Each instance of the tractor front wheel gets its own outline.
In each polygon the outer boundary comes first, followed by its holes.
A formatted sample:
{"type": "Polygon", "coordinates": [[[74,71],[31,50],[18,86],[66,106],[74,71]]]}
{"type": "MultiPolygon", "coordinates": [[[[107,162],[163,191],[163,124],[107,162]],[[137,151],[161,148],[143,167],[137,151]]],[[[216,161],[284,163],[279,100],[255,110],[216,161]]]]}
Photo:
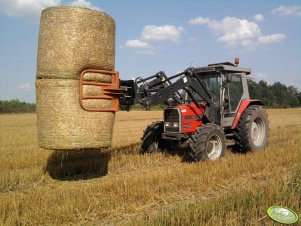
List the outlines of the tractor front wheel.
{"type": "Polygon", "coordinates": [[[225,138],[224,133],[221,127],[215,124],[208,123],[204,125],[203,125],[199,128],[197,130],[192,136],[189,144],[190,150],[189,155],[187,159],[189,161],[193,161],[195,162],[208,159],[211,160],[216,160],[223,156],[226,148],[225,142],[225,138]]]}
{"type": "Polygon", "coordinates": [[[164,142],[161,137],[163,132],[164,132],[164,122],[162,121],[158,121],[156,122],[151,123],[153,124],[148,125],[144,132],[143,136],[141,139],[142,143],[141,144],[140,152],[141,154],[157,152],[158,151],[162,151],[164,148],[164,142]]]}
{"type": "Polygon", "coordinates": [[[269,131],[269,124],[268,120],[267,115],[263,107],[258,105],[250,105],[245,111],[242,115],[234,132],[235,139],[236,143],[242,152],[243,151],[258,150],[262,150],[266,147],[268,143],[269,131]]]}

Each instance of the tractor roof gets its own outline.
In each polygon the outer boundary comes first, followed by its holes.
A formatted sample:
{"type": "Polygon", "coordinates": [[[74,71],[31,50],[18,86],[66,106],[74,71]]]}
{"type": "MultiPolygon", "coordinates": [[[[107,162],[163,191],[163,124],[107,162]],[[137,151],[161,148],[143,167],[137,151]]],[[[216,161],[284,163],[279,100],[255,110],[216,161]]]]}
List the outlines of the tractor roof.
{"type": "Polygon", "coordinates": [[[249,68],[238,67],[233,64],[229,62],[225,62],[221,63],[210,64],[206,67],[202,67],[194,68],[196,73],[212,73],[216,72],[217,73],[225,71],[224,72],[242,73],[246,73],[247,75],[251,73],[251,69],[249,68]]]}

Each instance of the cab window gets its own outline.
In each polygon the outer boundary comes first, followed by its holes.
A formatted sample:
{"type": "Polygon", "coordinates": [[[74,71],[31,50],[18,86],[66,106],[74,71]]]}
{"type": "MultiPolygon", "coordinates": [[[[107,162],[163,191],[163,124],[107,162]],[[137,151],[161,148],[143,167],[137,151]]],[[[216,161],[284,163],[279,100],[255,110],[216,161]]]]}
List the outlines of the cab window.
{"type": "MultiPolygon", "coordinates": [[[[220,86],[221,78],[219,74],[212,74],[214,75],[207,76],[201,75],[203,76],[199,76],[199,78],[202,82],[202,83],[209,92],[212,97],[214,98],[217,103],[219,102],[220,94],[220,86]]],[[[192,93],[194,97],[197,101],[203,101],[203,100],[199,95],[192,91],[192,93]]],[[[188,98],[188,102],[191,102],[190,98],[188,98]]]]}
{"type": "Polygon", "coordinates": [[[228,77],[230,78],[228,83],[227,84],[225,95],[225,100],[229,102],[229,107],[230,112],[235,112],[238,105],[239,104],[243,94],[243,89],[241,75],[239,74],[232,74],[228,77]]]}

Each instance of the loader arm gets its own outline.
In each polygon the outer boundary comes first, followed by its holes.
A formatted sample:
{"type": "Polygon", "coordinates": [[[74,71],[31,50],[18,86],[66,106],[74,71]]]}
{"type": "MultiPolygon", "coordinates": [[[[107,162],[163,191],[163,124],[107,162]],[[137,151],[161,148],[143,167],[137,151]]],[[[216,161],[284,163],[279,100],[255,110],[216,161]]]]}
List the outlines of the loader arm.
{"type": "Polygon", "coordinates": [[[169,104],[168,100],[172,99],[179,104],[185,104],[185,99],[181,90],[185,91],[196,106],[200,108],[200,104],[195,97],[198,96],[206,102],[206,111],[205,115],[210,122],[214,122],[214,104],[212,98],[209,91],[203,83],[198,77],[196,72],[194,68],[189,68],[184,71],[168,78],[163,71],[149,77],[143,79],[139,78],[134,81],[132,80],[124,81],[120,81],[121,87],[125,90],[126,94],[120,97],[120,105],[127,105],[131,104],[138,103],[146,107],[154,105],[165,103],[169,104]],[[129,101],[128,102],[124,101],[126,96],[129,101]]]}
{"type": "Polygon", "coordinates": [[[195,99],[190,90],[192,90],[202,98],[209,106],[211,103],[211,97],[201,84],[196,78],[192,76],[186,75],[175,82],[158,91],[140,99],[138,102],[144,106],[149,106],[163,103],[167,101],[169,99],[174,97],[175,93],[181,90],[185,90],[194,103],[199,107],[200,107],[198,102],[195,99]]]}

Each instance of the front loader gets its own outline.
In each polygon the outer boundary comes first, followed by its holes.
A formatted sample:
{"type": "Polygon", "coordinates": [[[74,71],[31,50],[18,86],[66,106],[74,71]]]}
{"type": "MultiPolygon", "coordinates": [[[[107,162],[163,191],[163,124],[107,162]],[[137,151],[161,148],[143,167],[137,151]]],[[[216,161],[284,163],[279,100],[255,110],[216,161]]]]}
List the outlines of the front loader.
{"type": "Polygon", "coordinates": [[[185,146],[187,161],[216,160],[223,156],[226,148],[226,139],[230,139],[234,140],[237,147],[240,151],[262,150],[267,146],[269,134],[269,124],[263,104],[260,100],[254,100],[250,99],[248,90],[247,77],[251,71],[249,68],[238,67],[238,59],[236,59],[234,64],[227,62],[214,64],[210,64],[205,67],[191,67],[178,74],[168,77],[161,71],[152,76],[145,78],[138,78],[134,80],[122,80],[112,89],[108,89],[108,96],[118,96],[119,100],[119,104],[129,109],[132,104],[139,103],[146,107],[164,103],[168,105],[164,110],[164,120],[160,121],[154,122],[145,129],[141,142],[141,153],[149,153],[157,151],[166,150],[172,151],[185,146]]]}

